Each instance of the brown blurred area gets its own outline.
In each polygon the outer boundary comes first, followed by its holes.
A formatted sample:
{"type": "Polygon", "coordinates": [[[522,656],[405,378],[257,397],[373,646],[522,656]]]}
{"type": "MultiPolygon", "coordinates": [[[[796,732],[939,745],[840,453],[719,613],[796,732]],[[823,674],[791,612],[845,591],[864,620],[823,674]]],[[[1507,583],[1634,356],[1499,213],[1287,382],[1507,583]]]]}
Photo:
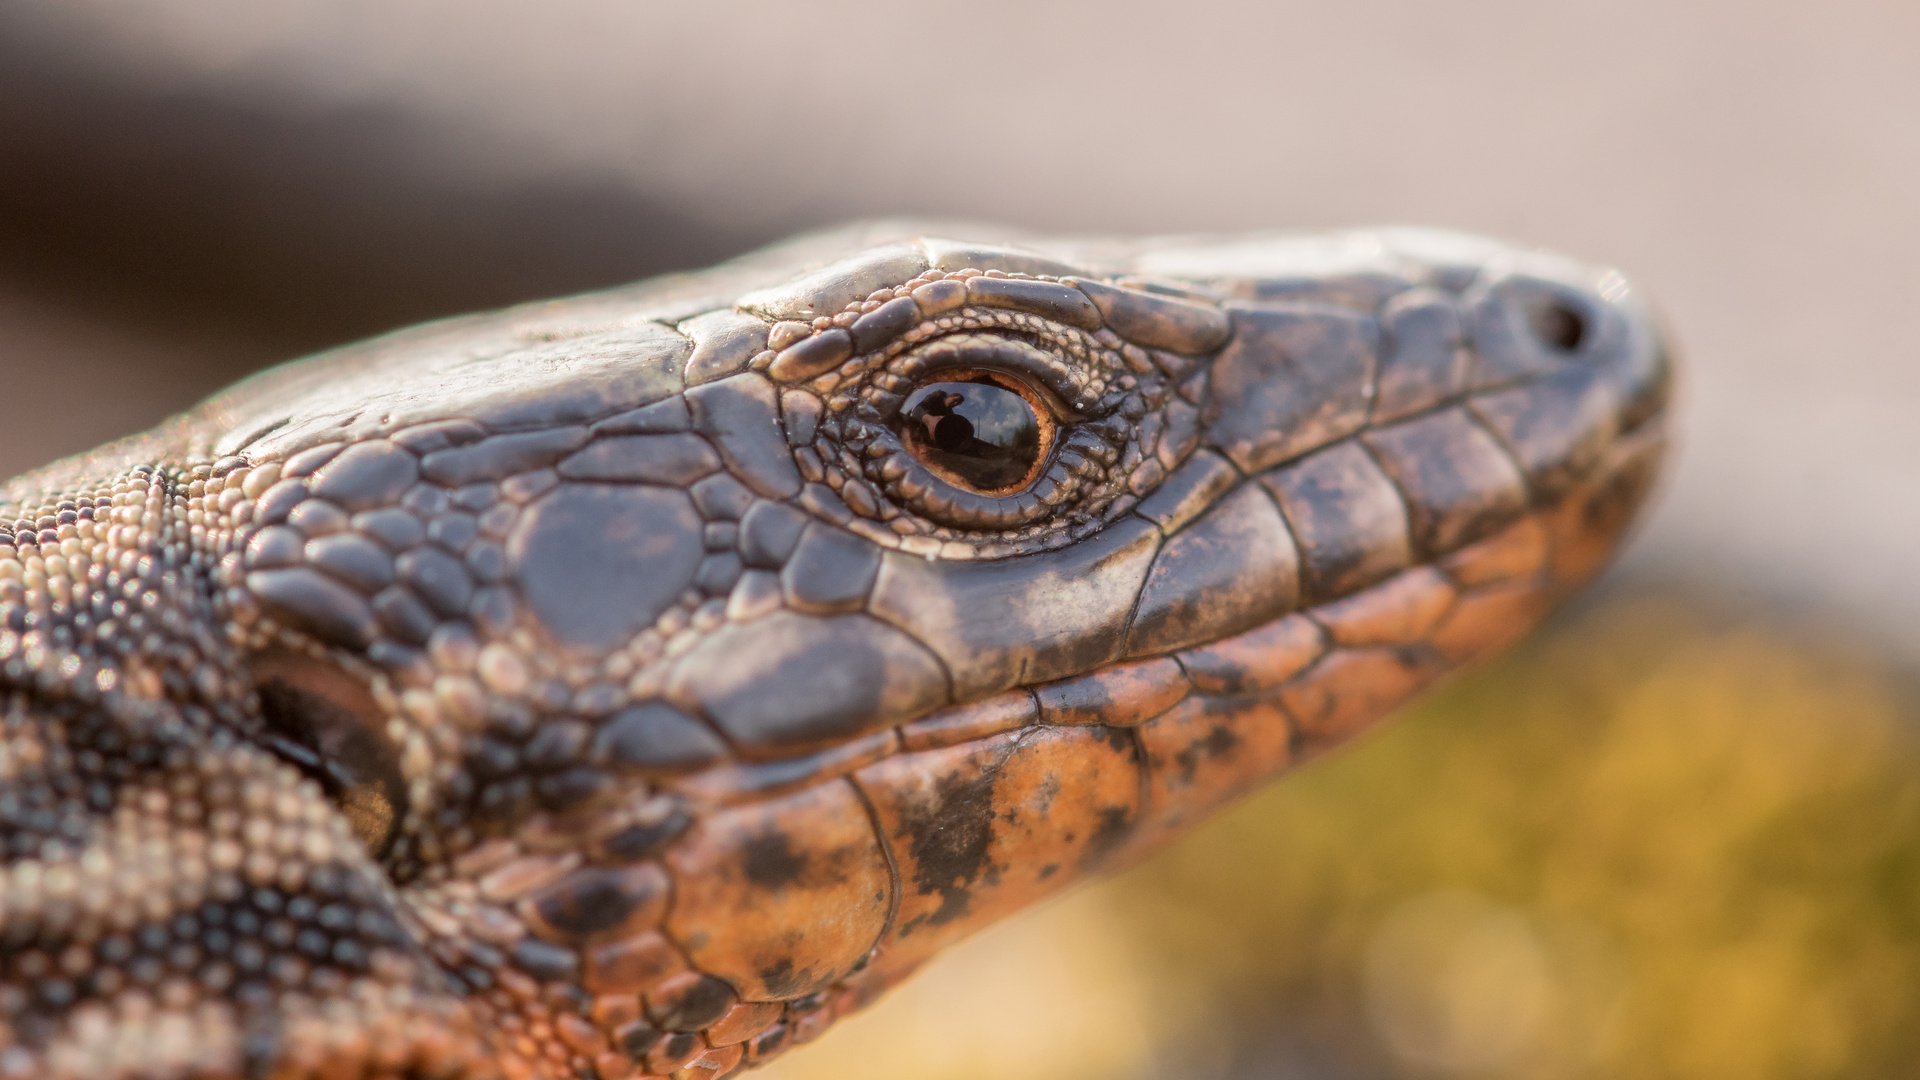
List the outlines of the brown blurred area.
{"type": "Polygon", "coordinates": [[[1920,940],[1912,664],[1920,660],[1920,352],[1904,319],[1920,289],[1920,8],[1893,0],[1830,4],[1365,0],[1338,4],[1115,0],[657,4],[572,0],[533,5],[444,0],[14,0],[0,6],[0,476],[136,431],[254,368],[411,321],[703,265],[799,229],[859,216],[913,212],[1065,231],[1165,232],[1409,222],[1493,233],[1621,266],[1660,299],[1685,360],[1678,454],[1641,536],[1594,600],[1516,658],[1462,683],[1379,738],[1276,789],[1115,884],[1083,892],[964,949],[869,1016],[779,1066],[785,1077],[1893,1076],[1920,1065],[1920,940]]]}

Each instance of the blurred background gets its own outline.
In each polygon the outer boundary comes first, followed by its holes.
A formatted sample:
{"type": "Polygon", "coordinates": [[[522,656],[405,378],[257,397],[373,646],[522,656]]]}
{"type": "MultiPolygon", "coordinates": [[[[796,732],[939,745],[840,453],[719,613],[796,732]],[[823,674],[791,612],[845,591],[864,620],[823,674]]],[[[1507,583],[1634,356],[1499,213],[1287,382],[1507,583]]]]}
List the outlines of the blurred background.
{"type": "Polygon", "coordinates": [[[1661,302],[1685,355],[1678,452],[1639,539],[1595,593],[1512,656],[1457,681],[1377,736],[1274,787],[1143,866],[1013,921],[952,953],[879,1007],[773,1067],[780,1080],[1017,1080],[1909,1076],[1920,1074],[1920,352],[1910,326],[1920,280],[1920,6],[1889,0],[1821,4],[1364,0],[1330,3],[971,0],[967,3],[402,0],[0,0],[0,476],[144,427],[248,371],[320,347],[425,318],[701,266],[800,229],[873,214],[934,214],[1061,231],[1167,232],[1414,222],[1491,233],[1624,267],[1661,302]]]}

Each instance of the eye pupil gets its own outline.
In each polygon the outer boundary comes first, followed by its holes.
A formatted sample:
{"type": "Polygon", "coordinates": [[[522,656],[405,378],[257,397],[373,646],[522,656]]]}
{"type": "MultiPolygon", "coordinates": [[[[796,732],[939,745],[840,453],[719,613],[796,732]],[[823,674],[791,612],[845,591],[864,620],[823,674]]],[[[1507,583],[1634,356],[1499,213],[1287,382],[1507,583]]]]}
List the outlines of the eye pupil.
{"type": "Polygon", "coordinates": [[[1006,492],[1028,484],[1041,461],[1047,426],[1030,398],[992,375],[980,374],[921,385],[904,402],[899,429],[903,440],[916,457],[951,480],[981,492],[1006,492]]]}

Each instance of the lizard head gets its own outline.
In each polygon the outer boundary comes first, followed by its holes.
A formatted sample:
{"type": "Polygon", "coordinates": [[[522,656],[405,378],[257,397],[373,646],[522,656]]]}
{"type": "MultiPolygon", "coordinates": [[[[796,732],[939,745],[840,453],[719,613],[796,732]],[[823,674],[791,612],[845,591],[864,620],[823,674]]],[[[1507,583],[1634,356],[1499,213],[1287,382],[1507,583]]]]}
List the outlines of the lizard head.
{"type": "Polygon", "coordinates": [[[1668,362],[1643,300],[1618,274],[1470,238],[1416,231],[1000,246],[877,225],[797,242],[702,273],[408,330],[269,371],[150,433],[20,479],[0,494],[0,680],[8,731],[0,757],[0,1077],[717,1077],[810,1039],[956,938],[1166,839],[1230,799],[1359,732],[1444,673],[1515,638],[1603,564],[1649,485],[1662,448],[1668,362]]]}

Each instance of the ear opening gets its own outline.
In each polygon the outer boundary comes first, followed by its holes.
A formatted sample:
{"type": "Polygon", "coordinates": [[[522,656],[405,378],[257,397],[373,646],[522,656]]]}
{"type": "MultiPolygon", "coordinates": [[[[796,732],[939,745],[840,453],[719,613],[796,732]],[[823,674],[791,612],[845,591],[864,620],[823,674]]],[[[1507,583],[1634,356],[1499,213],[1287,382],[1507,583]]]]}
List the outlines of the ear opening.
{"type": "Polygon", "coordinates": [[[399,767],[399,750],[385,735],[387,716],[363,681],[326,660],[289,651],[263,653],[253,664],[255,686],[271,746],[277,753],[317,781],[348,820],[352,830],[376,860],[388,851],[407,808],[407,788],[399,767]]]}

